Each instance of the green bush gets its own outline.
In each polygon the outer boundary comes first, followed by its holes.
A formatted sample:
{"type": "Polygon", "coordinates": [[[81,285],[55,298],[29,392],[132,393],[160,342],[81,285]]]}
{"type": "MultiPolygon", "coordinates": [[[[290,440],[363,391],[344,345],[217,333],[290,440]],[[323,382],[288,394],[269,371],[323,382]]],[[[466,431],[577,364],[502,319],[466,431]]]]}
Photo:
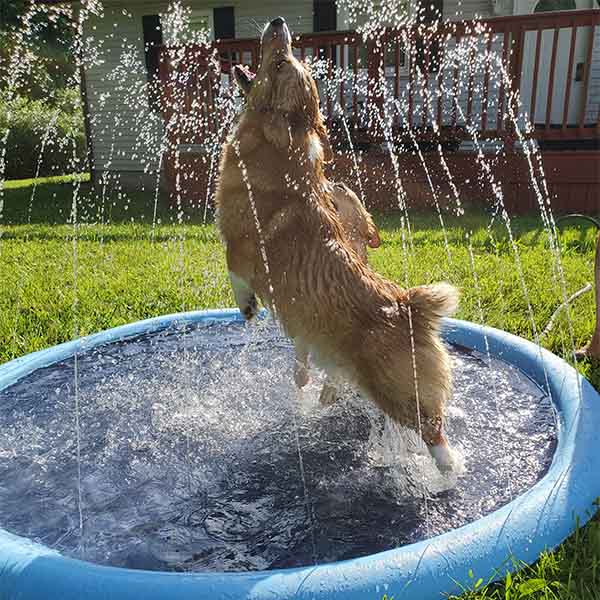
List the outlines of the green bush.
{"type": "MultiPolygon", "coordinates": [[[[65,16],[55,15],[51,19],[43,8],[32,17],[32,31],[22,38],[17,35],[18,30],[22,29],[20,18],[25,10],[24,6],[16,7],[7,5],[7,0],[0,0],[0,91],[4,90],[10,85],[13,92],[32,99],[43,99],[51,103],[56,91],[74,85],[76,69],[75,62],[72,52],[72,30],[65,16]]],[[[15,0],[9,0],[9,4],[14,4],[15,0]]]]}
{"type": "Polygon", "coordinates": [[[84,170],[86,145],[83,115],[79,102],[79,91],[71,89],[63,89],[55,92],[51,102],[44,100],[33,100],[19,95],[9,98],[6,92],[0,94],[0,153],[6,136],[5,168],[4,178],[9,179],[21,179],[37,176],[59,175],[84,170]]]}

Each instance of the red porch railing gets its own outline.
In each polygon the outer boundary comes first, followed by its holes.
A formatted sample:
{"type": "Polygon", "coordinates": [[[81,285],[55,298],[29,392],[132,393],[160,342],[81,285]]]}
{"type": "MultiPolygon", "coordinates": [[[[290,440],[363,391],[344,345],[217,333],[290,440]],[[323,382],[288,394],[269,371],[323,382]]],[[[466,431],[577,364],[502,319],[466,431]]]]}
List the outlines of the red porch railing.
{"type": "MultiPolygon", "coordinates": [[[[517,127],[527,136],[542,140],[580,140],[600,137],[600,63],[595,82],[592,65],[600,60],[598,27],[600,23],[600,10],[581,10],[496,18],[474,22],[447,22],[435,28],[418,26],[402,29],[386,30],[379,43],[366,43],[354,32],[303,35],[294,40],[294,49],[299,59],[311,61],[320,91],[323,111],[330,124],[343,118],[354,135],[379,141],[384,134],[422,139],[427,137],[461,139],[474,137],[512,141],[517,127]]],[[[232,65],[243,63],[256,70],[259,57],[259,40],[227,40],[216,42],[209,48],[195,46],[163,48],[160,74],[163,97],[163,111],[171,139],[178,144],[199,144],[223,133],[223,105],[232,101],[232,65]]]]}

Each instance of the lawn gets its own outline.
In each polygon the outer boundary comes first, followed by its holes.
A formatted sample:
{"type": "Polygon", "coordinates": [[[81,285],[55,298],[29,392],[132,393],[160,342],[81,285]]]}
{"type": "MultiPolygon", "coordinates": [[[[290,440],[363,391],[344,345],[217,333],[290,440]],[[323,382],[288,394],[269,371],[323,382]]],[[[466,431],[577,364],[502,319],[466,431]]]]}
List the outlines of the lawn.
{"type": "MultiPolygon", "coordinates": [[[[154,225],[154,191],[131,194],[92,191],[88,183],[75,179],[65,184],[52,181],[8,185],[4,192],[4,208],[0,228],[0,362],[82,335],[147,317],[179,311],[234,305],[224,264],[224,253],[213,223],[203,223],[203,207],[189,207],[180,217],[161,200],[154,225]],[[73,192],[77,192],[78,227],[71,223],[73,192]]],[[[521,217],[513,220],[514,248],[503,224],[481,211],[472,211],[461,217],[446,215],[447,247],[436,216],[429,213],[411,213],[412,246],[405,252],[400,214],[377,215],[383,246],[369,254],[373,269],[403,285],[447,280],[460,287],[462,295],[458,317],[478,321],[533,339],[535,331],[542,331],[563,297],[546,233],[536,217],[521,217]],[[523,281],[531,307],[529,311],[523,281]]],[[[600,523],[593,521],[554,553],[543,556],[535,567],[525,569],[503,586],[486,587],[483,581],[466,599],[550,598],[589,600],[600,598],[600,523]]],[[[569,295],[593,280],[594,230],[573,225],[561,230],[560,241],[565,287],[569,295]]],[[[589,293],[577,300],[571,312],[574,343],[578,348],[591,337],[594,319],[593,295],[589,293]]],[[[573,345],[566,318],[561,318],[542,344],[566,358],[573,345]]],[[[600,368],[585,362],[577,366],[600,390],[600,368]]]]}

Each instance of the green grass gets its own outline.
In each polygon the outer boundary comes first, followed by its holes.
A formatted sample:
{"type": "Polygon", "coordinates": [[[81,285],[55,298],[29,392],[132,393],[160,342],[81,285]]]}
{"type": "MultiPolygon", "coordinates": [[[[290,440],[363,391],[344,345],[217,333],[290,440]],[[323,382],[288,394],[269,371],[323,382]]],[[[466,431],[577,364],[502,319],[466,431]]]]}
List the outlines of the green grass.
{"type": "Polygon", "coordinates": [[[90,173],[82,173],[80,174],[66,175],[42,177],[35,179],[22,179],[8,180],[4,182],[4,189],[10,190],[22,188],[30,188],[36,185],[58,184],[75,182],[76,181],[89,182],[90,178],[90,173]]]}
{"type": "MultiPolygon", "coordinates": [[[[8,185],[4,191],[5,206],[0,235],[0,362],[73,338],[75,332],[82,335],[136,320],[176,311],[234,305],[226,273],[223,249],[214,226],[203,222],[203,207],[186,207],[179,226],[177,211],[159,201],[156,227],[152,225],[154,209],[154,191],[150,189],[131,194],[94,192],[76,179],[69,183],[39,182],[35,188],[30,185],[8,185]],[[74,189],[79,191],[77,245],[73,244],[74,227],[69,223],[74,189]],[[77,253],[76,296],[74,258],[77,253]]],[[[403,285],[449,280],[462,290],[459,318],[480,321],[479,301],[485,323],[533,339],[533,329],[542,330],[563,297],[556,281],[548,239],[537,218],[524,217],[513,220],[514,237],[532,309],[533,324],[530,317],[512,247],[503,224],[490,225],[490,218],[482,212],[471,212],[461,218],[446,216],[449,256],[437,217],[427,213],[411,214],[414,252],[405,253],[399,215],[376,216],[384,245],[370,254],[372,268],[403,285]],[[472,247],[479,294],[470,264],[466,233],[472,247]]],[[[467,600],[528,598],[594,600],[600,597],[600,523],[595,519],[554,552],[543,556],[535,566],[525,568],[503,585],[488,586],[482,581],[477,590],[464,596],[467,600]]],[[[569,225],[560,235],[566,290],[570,294],[593,280],[594,231],[569,225]]],[[[578,348],[591,338],[594,322],[593,295],[588,293],[576,302],[571,311],[574,342],[578,348]]],[[[543,342],[545,346],[566,358],[572,345],[564,317],[543,342]]],[[[600,366],[583,363],[578,367],[600,390],[600,366]]],[[[480,576],[473,573],[473,586],[480,576]]]]}
{"type": "MultiPolygon", "coordinates": [[[[476,573],[471,573],[472,577],[471,589],[461,596],[459,600],[517,600],[523,599],[556,600],[598,600],[600,596],[600,522],[596,516],[586,527],[577,529],[574,535],[553,552],[544,553],[533,566],[514,564],[514,569],[521,569],[511,575],[506,569],[500,571],[503,581],[499,584],[488,585],[479,578],[476,573]]],[[[449,600],[458,600],[459,597],[451,596],[449,600]]]]}

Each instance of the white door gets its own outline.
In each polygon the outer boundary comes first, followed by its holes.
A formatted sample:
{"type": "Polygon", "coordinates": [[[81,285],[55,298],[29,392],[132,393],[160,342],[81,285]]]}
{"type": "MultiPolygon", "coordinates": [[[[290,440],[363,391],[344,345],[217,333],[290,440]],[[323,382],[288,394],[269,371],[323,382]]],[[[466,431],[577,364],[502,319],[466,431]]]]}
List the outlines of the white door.
{"type": "MultiPolygon", "coordinates": [[[[582,110],[583,96],[583,69],[590,40],[590,27],[578,27],[572,70],[568,72],[572,28],[561,28],[558,35],[550,117],[550,125],[561,125],[563,120],[565,97],[569,78],[571,83],[567,116],[567,125],[577,125],[582,110]]],[[[546,124],[548,95],[554,36],[554,29],[543,30],[541,38],[536,96],[533,120],[535,124],[546,124]]],[[[531,117],[537,34],[536,30],[525,33],[521,82],[522,111],[531,117]]],[[[591,0],[515,0],[515,14],[543,13],[560,10],[592,8],[591,0]]]]}

